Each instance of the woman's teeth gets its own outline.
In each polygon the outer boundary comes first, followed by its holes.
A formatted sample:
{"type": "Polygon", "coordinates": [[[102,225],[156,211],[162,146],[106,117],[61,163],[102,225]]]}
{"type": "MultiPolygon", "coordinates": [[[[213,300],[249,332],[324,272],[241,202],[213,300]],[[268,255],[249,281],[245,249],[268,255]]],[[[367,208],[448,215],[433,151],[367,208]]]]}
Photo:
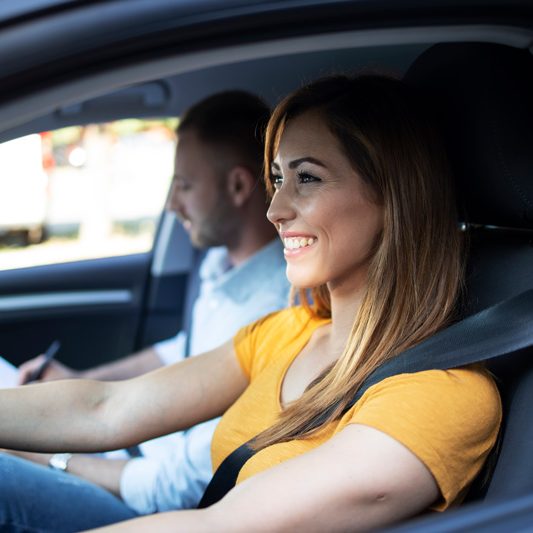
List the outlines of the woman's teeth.
{"type": "Polygon", "coordinates": [[[284,246],[287,249],[296,249],[301,248],[312,245],[315,241],[315,239],[311,237],[312,238],[300,237],[283,238],[284,246]]]}

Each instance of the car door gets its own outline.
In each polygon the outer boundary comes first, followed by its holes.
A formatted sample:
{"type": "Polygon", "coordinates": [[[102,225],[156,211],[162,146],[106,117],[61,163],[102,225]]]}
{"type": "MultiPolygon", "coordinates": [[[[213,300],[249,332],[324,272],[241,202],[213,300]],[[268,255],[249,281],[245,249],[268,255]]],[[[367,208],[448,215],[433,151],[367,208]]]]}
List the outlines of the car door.
{"type": "Polygon", "coordinates": [[[42,266],[7,271],[0,274],[0,334],[2,355],[16,365],[42,352],[55,338],[61,341],[61,351],[58,358],[70,365],[79,368],[87,363],[96,364],[129,352],[135,348],[141,324],[141,315],[150,265],[151,253],[128,256],[42,266]]]}
{"type": "MultiPolygon", "coordinates": [[[[48,202],[44,242],[37,244],[0,240],[0,354],[16,365],[44,351],[54,339],[62,342],[58,359],[75,368],[85,368],[118,358],[159,340],[173,336],[179,329],[191,254],[189,239],[172,213],[162,214],[171,179],[174,159],[173,117],[144,120],[133,117],[163,112],[153,110],[154,102],[158,103],[159,88],[149,85],[119,94],[111,93],[48,116],[33,125],[41,132],[43,165],[48,175],[48,202]],[[119,96],[121,105],[117,113],[116,101],[119,96]]],[[[23,165],[12,164],[12,180],[19,179],[23,165]]],[[[12,202],[23,202],[24,198],[12,197],[12,202]]],[[[23,203],[12,211],[24,209],[23,203]]]]}
{"type": "Polygon", "coordinates": [[[158,244],[153,251],[131,255],[24,268],[0,272],[0,347],[4,357],[17,365],[43,351],[53,340],[58,339],[62,344],[58,359],[76,368],[82,368],[114,359],[155,341],[171,336],[179,329],[182,319],[181,313],[191,256],[190,247],[186,236],[171,215],[163,221],[158,237],[158,244]]]}

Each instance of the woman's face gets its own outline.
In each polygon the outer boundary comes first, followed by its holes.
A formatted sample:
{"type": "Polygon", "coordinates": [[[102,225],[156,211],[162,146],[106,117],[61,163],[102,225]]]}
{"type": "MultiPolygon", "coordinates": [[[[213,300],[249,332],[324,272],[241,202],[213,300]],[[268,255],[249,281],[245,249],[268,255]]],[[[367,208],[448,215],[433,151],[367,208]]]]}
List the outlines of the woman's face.
{"type": "Polygon", "coordinates": [[[383,208],[372,201],[372,193],[369,187],[352,167],[339,142],[329,130],[320,114],[315,111],[309,111],[289,121],[284,131],[272,168],[272,179],[275,191],[267,216],[276,227],[284,243],[288,280],[298,288],[308,288],[327,283],[331,291],[358,289],[366,280],[366,270],[370,253],[383,226],[383,208]]]}

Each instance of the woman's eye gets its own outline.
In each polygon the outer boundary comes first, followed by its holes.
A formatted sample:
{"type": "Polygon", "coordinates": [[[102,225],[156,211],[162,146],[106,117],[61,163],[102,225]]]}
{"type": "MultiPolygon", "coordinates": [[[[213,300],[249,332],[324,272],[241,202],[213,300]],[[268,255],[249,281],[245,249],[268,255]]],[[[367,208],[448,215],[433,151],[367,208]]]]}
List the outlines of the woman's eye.
{"type": "Polygon", "coordinates": [[[300,183],[309,183],[321,181],[321,179],[307,172],[299,172],[298,175],[298,179],[300,183]]]}
{"type": "Polygon", "coordinates": [[[282,186],[283,181],[283,177],[280,175],[275,174],[271,174],[270,181],[273,187],[273,188],[277,189],[282,186]]]}

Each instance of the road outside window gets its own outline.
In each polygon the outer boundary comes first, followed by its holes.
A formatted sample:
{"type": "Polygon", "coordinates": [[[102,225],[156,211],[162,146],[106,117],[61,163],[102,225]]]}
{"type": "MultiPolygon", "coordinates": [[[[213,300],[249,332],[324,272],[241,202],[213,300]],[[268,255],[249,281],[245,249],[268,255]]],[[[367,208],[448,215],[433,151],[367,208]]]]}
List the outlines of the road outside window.
{"type": "Polygon", "coordinates": [[[151,249],[157,224],[171,183],[174,156],[176,119],[158,120],[142,120],[132,119],[103,124],[93,124],[30,135],[0,144],[0,270],[10,269],[145,252],[151,249]]]}

